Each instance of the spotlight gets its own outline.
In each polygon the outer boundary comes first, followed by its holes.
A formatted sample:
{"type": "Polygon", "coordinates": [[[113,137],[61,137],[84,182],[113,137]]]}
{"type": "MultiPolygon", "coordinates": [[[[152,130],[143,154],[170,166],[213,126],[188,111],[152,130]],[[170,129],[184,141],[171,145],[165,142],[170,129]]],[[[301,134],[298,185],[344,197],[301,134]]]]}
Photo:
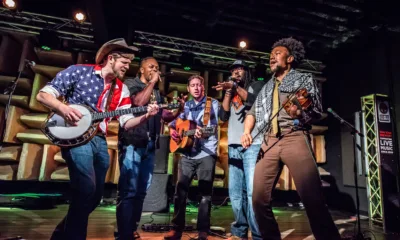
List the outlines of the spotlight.
{"type": "Polygon", "coordinates": [[[86,19],[86,15],[81,11],[77,11],[76,13],[75,11],[74,17],[75,21],[80,22],[78,23],[83,23],[86,19]]]}
{"type": "Polygon", "coordinates": [[[243,49],[246,48],[247,44],[245,41],[240,41],[239,46],[239,47],[243,49]]]}
{"type": "Polygon", "coordinates": [[[9,8],[7,9],[15,10],[17,8],[17,4],[15,0],[3,0],[2,2],[4,7],[9,8]]]}
{"type": "Polygon", "coordinates": [[[183,52],[180,58],[180,61],[182,65],[184,70],[186,71],[190,71],[192,68],[194,64],[195,56],[193,53],[187,52],[183,52]]]}

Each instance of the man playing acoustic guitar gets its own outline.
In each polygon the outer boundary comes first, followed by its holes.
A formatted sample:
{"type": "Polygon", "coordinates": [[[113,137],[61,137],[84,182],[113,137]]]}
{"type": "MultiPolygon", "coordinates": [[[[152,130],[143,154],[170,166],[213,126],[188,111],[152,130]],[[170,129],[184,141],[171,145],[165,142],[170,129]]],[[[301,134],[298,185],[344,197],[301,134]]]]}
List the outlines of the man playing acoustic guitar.
{"type": "MultiPolygon", "coordinates": [[[[131,108],[131,102],[128,88],[121,80],[128,69],[134,54],[138,49],[127,45],[124,39],[114,39],[104,44],[98,51],[96,55],[96,65],[74,65],[58,73],[56,77],[43,88],[42,88],[37,96],[38,101],[60,115],[72,126],[77,126],[82,114],[77,110],[61,102],[57,98],[63,96],[69,104],[82,104],[86,105],[96,112],[103,112],[131,108]]],[[[80,240],[85,240],[87,235],[88,217],[100,202],[103,192],[105,178],[109,165],[110,159],[106,139],[108,121],[112,119],[106,118],[98,126],[98,134],[85,144],[75,147],[61,148],[62,156],[68,166],[72,191],[68,213],[58,225],[53,233],[51,239],[80,240]]],[[[119,116],[119,124],[126,129],[131,129],[158,113],[158,105],[152,104],[147,107],[148,112],[143,116],[135,117],[131,114],[119,116]]]]}
{"type": "Polygon", "coordinates": [[[270,68],[274,74],[272,78],[260,91],[253,106],[246,116],[244,126],[244,132],[241,138],[242,147],[248,148],[254,141],[252,134],[253,127],[259,133],[256,137],[261,137],[263,141],[255,168],[253,198],[253,207],[257,222],[263,239],[274,240],[281,240],[281,234],[273,213],[271,203],[271,195],[284,163],[286,164],[292,176],[298,193],[304,205],[315,240],[340,240],[339,233],[323,200],[321,182],[309,140],[308,130],[312,121],[304,122],[308,118],[304,114],[309,111],[311,119],[317,120],[322,111],[321,101],[318,86],[310,74],[300,72],[294,69],[304,59],[305,51],[302,43],[292,38],[286,38],[280,40],[273,45],[270,57],[270,68]],[[286,110],[280,107],[288,99],[294,102],[306,99],[313,101],[310,109],[304,109],[302,105],[298,106],[294,104],[286,110]],[[308,96],[302,96],[298,98],[294,94],[304,89],[308,92],[308,96]]]}
{"type": "Polygon", "coordinates": [[[178,117],[178,118],[170,123],[170,133],[172,140],[179,144],[180,143],[186,141],[182,135],[175,129],[179,129],[178,122],[187,120],[192,121],[197,125],[194,135],[193,146],[187,150],[182,152],[183,156],[178,165],[178,178],[174,198],[174,217],[172,221],[174,228],[165,235],[163,239],[181,239],[182,233],[185,227],[186,199],[190,185],[195,174],[197,174],[201,199],[198,210],[197,229],[199,233],[198,239],[203,240],[207,239],[210,228],[210,220],[211,200],[216,160],[218,135],[217,129],[218,127],[218,117],[219,105],[217,100],[204,96],[204,80],[201,76],[196,75],[189,77],[187,91],[192,95],[193,99],[185,103],[184,110],[178,117]],[[214,127],[215,131],[211,134],[205,134],[202,127],[214,127]]]}

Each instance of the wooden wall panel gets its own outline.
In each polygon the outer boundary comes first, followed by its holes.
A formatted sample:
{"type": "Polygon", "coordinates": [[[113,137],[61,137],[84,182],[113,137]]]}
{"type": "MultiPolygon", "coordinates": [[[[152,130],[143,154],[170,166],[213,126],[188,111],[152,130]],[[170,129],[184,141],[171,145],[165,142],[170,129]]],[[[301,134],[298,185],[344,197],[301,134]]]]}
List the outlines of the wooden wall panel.
{"type": "Polygon", "coordinates": [[[289,170],[286,165],[283,168],[280,176],[278,182],[279,185],[276,188],[280,190],[290,190],[291,178],[289,170]]]}
{"type": "MultiPolygon", "coordinates": [[[[22,78],[18,79],[16,88],[14,94],[16,95],[29,96],[31,95],[32,85],[32,80],[28,78],[22,78]]],[[[10,86],[10,83],[14,81],[15,80],[15,76],[0,76],[0,92],[3,93],[6,88],[10,86]]]]}
{"type": "Polygon", "coordinates": [[[77,58],[77,54],[75,53],[63,51],[55,50],[46,51],[48,50],[43,50],[40,48],[35,48],[36,54],[40,62],[46,65],[53,66],[55,66],[65,68],[76,63],[77,58]]]}
{"type": "Polygon", "coordinates": [[[13,106],[10,106],[7,121],[7,126],[5,130],[3,141],[9,143],[21,143],[19,139],[17,137],[18,133],[27,130],[27,128],[20,120],[20,116],[28,113],[29,111],[24,109],[13,106]]]}
{"type": "Polygon", "coordinates": [[[51,175],[51,180],[58,181],[69,181],[69,172],[67,166],[68,165],[60,165],[51,175]]]}
{"type": "Polygon", "coordinates": [[[39,144],[24,143],[23,146],[19,163],[18,171],[17,176],[17,180],[39,180],[40,170],[42,161],[43,153],[43,145],[39,144]]]}
{"type": "Polygon", "coordinates": [[[43,123],[44,123],[48,116],[48,113],[29,113],[20,116],[20,121],[24,124],[29,128],[34,129],[40,129],[43,123]]]}
{"type": "Polygon", "coordinates": [[[29,106],[32,111],[41,112],[49,112],[49,109],[37,101],[36,97],[40,90],[41,89],[46,85],[49,80],[48,78],[41,74],[35,74],[35,77],[33,82],[33,86],[30,98],[29,106]]]}
{"type": "Polygon", "coordinates": [[[20,58],[22,52],[22,48],[21,44],[12,37],[12,35],[2,35],[2,39],[0,45],[0,72],[2,75],[15,76],[18,71],[19,64],[20,58]]]}
{"type": "Polygon", "coordinates": [[[6,146],[2,148],[0,154],[0,161],[9,162],[14,162],[18,163],[18,161],[19,161],[22,149],[22,146],[6,146]]]}
{"type": "Polygon", "coordinates": [[[39,180],[42,181],[50,181],[51,179],[51,174],[61,165],[65,165],[65,163],[63,164],[59,162],[55,161],[55,155],[60,152],[60,148],[58,146],[46,144],[43,147],[43,153],[41,163],[40,173],[39,180]]]}
{"type": "Polygon", "coordinates": [[[19,132],[17,135],[17,138],[21,141],[25,143],[30,143],[43,144],[52,144],[52,142],[38,129],[27,129],[27,130],[19,132]]]}
{"type": "MultiPolygon", "coordinates": [[[[29,108],[29,98],[28,96],[14,95],[13,95],[11,99],[11,105],[22,108],[27,109],[29,108]]],[[[8,103],[9,95],[0,94],[0,104],[4,105],[4,106],[8,103]]]]}
{"type": "Polygon", "coordinates": [[[326,152],[325,143],[325,139],[324,135],[314,135],[312,140],[313,144],[313,148],[316,159],[316,162],[319,164],[325,163],[326,161],[326,152]]]}
{"type": "Polygon", "coordinates": [[[110,156],[110,164],[108,170],[106,174],[105,182],[108,183],[114,183],[113,174],[113,170],[116,168],[115,163],[116,155],[118,154],[117,151],[112,149],[108,149],[108,152],[110,156]]]}
{"type": "Polygon", "coordinates": [[[20,59],[19,65],[20,69],[23,69],[22,74],[22,76],[27,77],[31,79],[33,79],[34,75],[34,73],[30,66],[27,65],[25,61],[27,60],[35,62],[35,64],[38,64],[38,58],[34,50],[34,44],[32,39],[25,39],[23,43],[23,47],[20,59]]]}
{"type": "Polygon", "coordinates": [[[112,159],[113,164],[111,165],[110,166],[110,178],[109,182],[113,183],[114,184],[118,184],[118,182],[120,174],[119,159],[119,155],[117,151],[116,150],[114,155],[113,153],[113,161],[112,159]]]}
{"type": "Polygon", "coordinates": [[[37,74],[40,74],[46,77],[50,80],[51,80],[55,77],[57,73],[65,69],[65,68],[56,67],[52,66],[40,65],[38,64],[33,67],[32,66],[33,71],[37,74]]]}
{"type": "Polygon", "coordinates": [[[18,163],[12,163],[0,162],[0,180],[16,180],[17,178],[18,167],[18,163]]]}

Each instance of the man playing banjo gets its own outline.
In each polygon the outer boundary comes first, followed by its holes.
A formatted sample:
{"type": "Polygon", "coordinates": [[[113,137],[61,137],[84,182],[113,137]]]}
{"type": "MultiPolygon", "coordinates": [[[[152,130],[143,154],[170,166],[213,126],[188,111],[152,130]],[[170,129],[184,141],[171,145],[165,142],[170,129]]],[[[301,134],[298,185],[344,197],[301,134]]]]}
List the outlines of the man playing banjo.
{"type": "MultiPolygon", "coordinates": [[[[37,100],[61,116],[72,126],[77,126],[82,116],[80,111],[65,104],[57,99],[61,96],[70,104],[81,104],[89,107],[96,112],[104,112],[131,108],[131,102],[128,89],[121,80],[128,69],[134,54],[138,49],[132,46],[128,46],[124,39],[120,38],[105,43],[97,52],[95,61],[97,65],[73,65],[57,74],[55,78],[39,91],[37,100]]],[[[64,158],[68,166],[72,193],[68,212],[64,219],[60,222],[53,233],[51,239],[86,239],[89,214],[96,208],[102,197],[106,173],[109,166],[109,157],[106,139],[107,127],[110,118],[106,118],[98,124],[97,134],[88,143],[78,146],[61,148],[63,160],[64,158]]],[[[123,115],[118,118],[121,127],[127,130],[133,128],[156,114],[159,108],[157,104],[149,104],[145,115],[136,118],[131,114],[123,115]]]]}

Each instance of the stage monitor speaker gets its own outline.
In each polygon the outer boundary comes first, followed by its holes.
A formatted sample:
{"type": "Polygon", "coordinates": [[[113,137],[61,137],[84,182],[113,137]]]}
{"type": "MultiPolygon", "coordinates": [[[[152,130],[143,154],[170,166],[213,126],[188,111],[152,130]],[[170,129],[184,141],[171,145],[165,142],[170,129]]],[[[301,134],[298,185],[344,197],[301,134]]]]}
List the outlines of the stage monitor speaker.
{"type": "Polygon", "coordinates": [[[166,174],[160,174],[154,173],[153,176],[152,182],[145,198],[143,208],[143,212],[167,212],[169,209],[169,200],[168,196],[169,188],[171,185],[170,175],[166,174]]]}
{"type": "Polygon", "coordinates": [[[160,148],[155,150],[154,173],[160,173],[162,174],[167,173],[168,168],[168,164],[169,146],[170,136],[168,135],[161,135],[159,140],[160,148]]]}

